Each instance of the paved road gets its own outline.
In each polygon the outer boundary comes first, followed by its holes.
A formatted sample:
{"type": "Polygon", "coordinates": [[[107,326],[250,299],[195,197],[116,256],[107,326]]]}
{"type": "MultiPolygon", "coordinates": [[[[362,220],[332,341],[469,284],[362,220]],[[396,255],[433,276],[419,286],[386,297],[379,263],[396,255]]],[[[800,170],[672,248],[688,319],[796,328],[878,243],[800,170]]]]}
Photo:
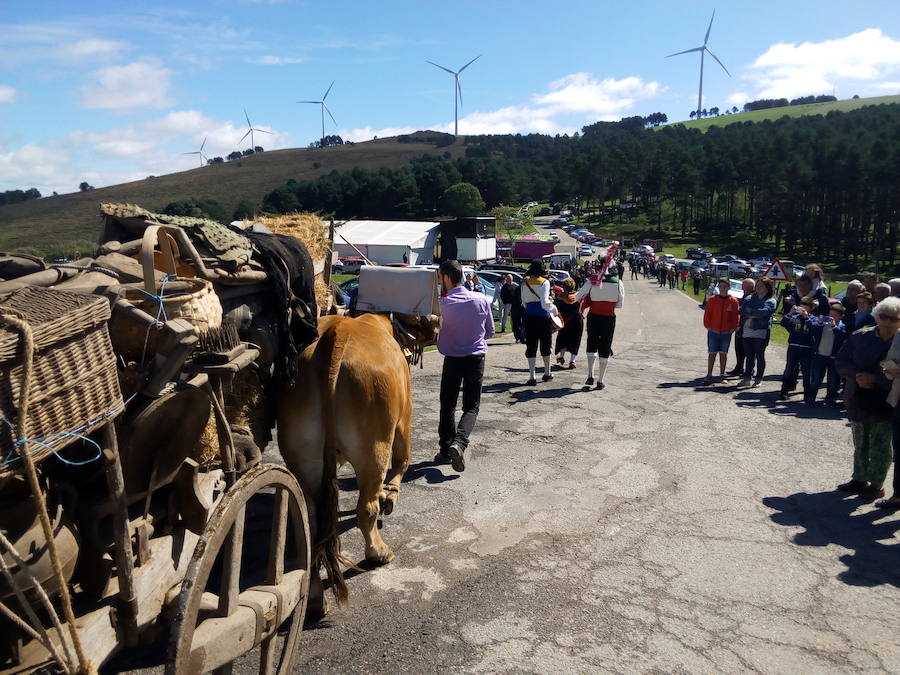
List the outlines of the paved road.
{"type": "MultiPolygon", "coordinates": [[[[529,388],[522,348],[505,335],[491,341],[481,414],[465,474],[429,463],[435,450],[440,358],[431,354],[413,376],[416,403],[413,460],[396,513],[384,519],[383,536],[398,554],[395,563],[350,579],[351,606],[333,612],[326,627],[304,633],[298,672],[434,671],[438,670],[568,672],[680,670],[694,672],[757,670],[769,672],[900,670],[900,591],[897,539],[900,520],[831,490],[848,476],[851,452],[848,427],[834,412],[775,402],[776,383],[769,379],[761,389],[737,392],[726,386],[697,388],[705,357],[699,310],[685,295],[643,281],[627,282],[626,308],[621,311],[605,392],[581,391],[584,371],[560,372],[552,383],[529,388]]],[[[361,537],[353,528],[343,538],[352,559],[362,558],[361,537]]],[[[777,374],[783,365],[783,349],[769,348],[770,371],[777,374]]],[[[355,493],[346,493],[342,508],[352,508],[355,493]]]]}

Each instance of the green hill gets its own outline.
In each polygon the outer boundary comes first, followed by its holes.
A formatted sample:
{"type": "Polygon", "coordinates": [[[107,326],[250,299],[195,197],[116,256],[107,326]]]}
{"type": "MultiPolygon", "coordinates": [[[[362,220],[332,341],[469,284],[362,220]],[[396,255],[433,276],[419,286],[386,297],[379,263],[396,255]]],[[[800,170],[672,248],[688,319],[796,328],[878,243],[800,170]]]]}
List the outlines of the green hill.
{"type": "Polygon", "coordinates": [[[216,200],[230,215],[241,201],[245,199],[260,204],[265,194],[293,179],[300,180],[316,178],[333,170],[346,171],[358,167],[373,170],[383,167],[393,168],[405,165],[412,159],[426,154],[462,156],[466,148],[462,137],[450,146],[438,148],[427,142],[398,142],[398,138],[385,138],[349,145],[323,148],[291,149],[269,151],[229,162],[92,190],[43,198],[0,207],[0,250],[29,252],[40,255],[70,255],[76,251],[87,251],[93,248],[99,235],[99,203],[104,202],[131,202],[153,211],[160,211],[170,202],[196,197],[216,200]]]}
{"type": "Polygon", "coordinates": [[[676,123],[689,128],[697,128],[704,132],[712,126],[726,126],[732,124],[746,122],[757,122],[778,119],[785,116],[796,117],[811,115],[824,115],[833,110],[845,112],[857,109],[866,106],[896,103],[900,103],[900,96],[888,96],[840,100],[838,101],[781,107],[705,118],[698,120],[690,120],[676,123]]]}

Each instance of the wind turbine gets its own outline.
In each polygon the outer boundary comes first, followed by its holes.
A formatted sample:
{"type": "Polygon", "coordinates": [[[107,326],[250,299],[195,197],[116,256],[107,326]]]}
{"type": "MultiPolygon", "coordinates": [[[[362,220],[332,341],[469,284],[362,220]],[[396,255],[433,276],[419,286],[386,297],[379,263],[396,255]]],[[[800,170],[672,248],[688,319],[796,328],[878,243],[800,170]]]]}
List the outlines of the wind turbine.
{"type": "Polygon", "coordinates": [[[333,121],[336,127],[337,125],[336,121],[331,112],[326,105],[325,101],[335,82],[334,79],[326,91],[321,100],[317,101],[313,101],[309,100],[305,101],[297,101],[297,103],[312,104],[320,105],[321,109],[321,114],[322,132],[321,139],[325,139],[325,130],[324,115],[326,110],[333,121]]]}
{"type": "Polygon", "coordinates": [[[707,30],[705,36],[703,45],[668,55],[666,58],[678,55],[695,52],[700,52],[701,56],[700,67],[700,75],[698,99],[697,116],[699,119],[702,106],[702,97],[703,83],[704,61],[705,53],[709,53],[712,58],[720,65],[729,77],[731,77],[729,72],[718,58],[707,46],[712,24],[715,14],[714,10],[707,30]]]}
{"type": "Polygon", "coordinates": [[[202,153],[207,137],[204,137],[203,141],[198,151],[189,152],[181,153],[187,155],[191,155],[198,154],[200,157],[200,165],[202,168],[205,164],[206,157],[202,153]]]}
{"type": "Polygon", "coordinates": [[[252,149],[256,149],[253,133],[254,131],[264,133],[271,134],[271,132],[265,130],[259,129],[254,128],[251,123],[248,115],[246,109],[244,109],[245,117],[247,121],[248,126],[248,130],[241,138],[238,143],[239,144],[249,135],[251,139],[251,145],[252,149]]]}
{"type": "Polygon", "coordinates": [[[458,107],[462,102],[461,88],[459,81],[459,75],[469,66],[482,56],[479,55],[466,64],[457,71],[454,71],[431,61],[425,61],[453,75],[455,83],[454,88],[454,115],[455,119],[454,130],[454,135],[458,135],[458,107]]]}

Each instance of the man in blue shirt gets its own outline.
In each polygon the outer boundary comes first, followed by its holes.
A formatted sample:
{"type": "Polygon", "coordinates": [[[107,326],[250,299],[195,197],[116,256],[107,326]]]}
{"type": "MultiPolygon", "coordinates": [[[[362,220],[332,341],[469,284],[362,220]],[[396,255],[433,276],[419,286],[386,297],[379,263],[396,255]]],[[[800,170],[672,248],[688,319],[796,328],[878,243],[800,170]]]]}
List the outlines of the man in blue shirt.
{"type": "Polygon", "coordinates": [[[444,356],[440,393],[439,449],[434,462],[451,464],[454,470],[461,472],[465,470],[464,454],[478,415],[487,346],[486,340],[494,335],[494,324],[489,301],[484,294],[466,290],[463,286],[463,270],[458,260],[442,262],[438,272],[443,293],[440,299],[441,325],[437,342],[438,351],[444,356]],[[455,418],[460,386],[463,392],[462,414],[457,425],[455,418]]]}

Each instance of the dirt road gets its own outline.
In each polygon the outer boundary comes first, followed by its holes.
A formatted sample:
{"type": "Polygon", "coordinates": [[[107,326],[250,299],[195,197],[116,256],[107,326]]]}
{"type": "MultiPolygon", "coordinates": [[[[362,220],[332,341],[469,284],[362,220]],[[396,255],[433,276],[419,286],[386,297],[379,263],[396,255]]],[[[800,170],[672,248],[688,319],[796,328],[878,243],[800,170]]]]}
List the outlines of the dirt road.
{"type": "MultiPolygon", "coordinates": [[[[679,670],[695,672],[754,670],[770,672],[900,670],[897,517],[831,491],[850,474],[849,429],[836,411],[774,401],[785,352],[773,344],[769,349],[769,376],[761,389],[738,392],[729,387],[697,388],[705,360],[705,341],[698,306],[684,295],[642,280],[626,283],[626,308],[621,311],[605,391],[581,391],[585,370],[558,373],[551,383],[528,388],[523,349],[507,335],[491,340],[481,412],[465,474],[429,463],[435,451],[440,356],[429,354],[423,370],[412,375],[416,402],[413,460],[396,513],[384,519],[383,535],[398,555],[395,563],[350,579],[351,607],[333,612],[326,628],[305,632],[297,669],[306,672],[434,671],[438,670],[568,672],[679,670]]],[[[343,538],[352,559],[362,558],[360,534],[353,528],[343,538]]],[[[355,493],[346,493],[343,508],[352,508],[355,493]]]]}

